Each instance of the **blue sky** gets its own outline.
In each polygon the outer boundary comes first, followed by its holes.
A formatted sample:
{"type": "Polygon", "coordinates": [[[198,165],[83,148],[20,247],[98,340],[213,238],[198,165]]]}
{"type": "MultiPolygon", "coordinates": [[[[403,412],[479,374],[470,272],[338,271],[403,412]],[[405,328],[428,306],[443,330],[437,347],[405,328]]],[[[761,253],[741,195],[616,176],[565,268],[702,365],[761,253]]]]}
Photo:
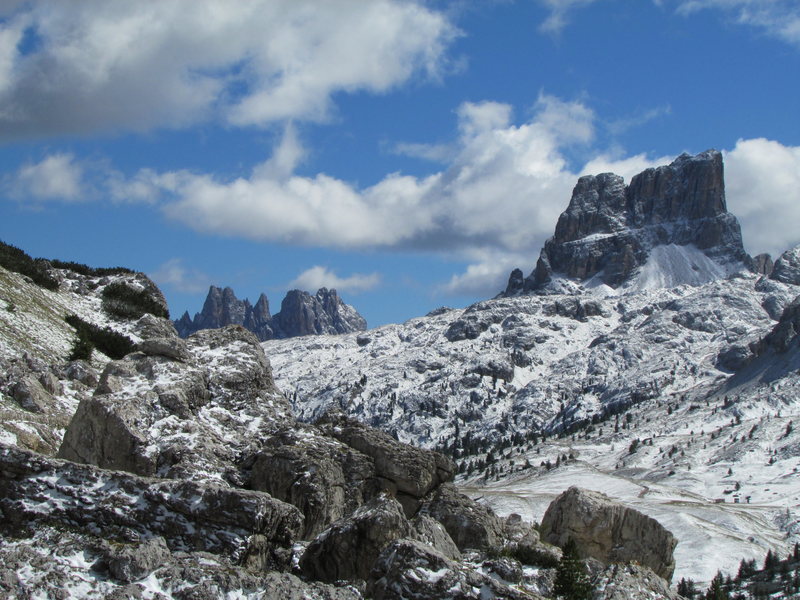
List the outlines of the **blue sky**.
{"type": "Polygon", "coordinates": [[[275,313],[287,288],[334,287],[375,326],[417,316],[441,305],[462,306],[498,293],[514,266],[529,272],[580,174],[614,171],[626,177],[687,152],[718,148],[725,154],[729,209],[741,219],[747,251],[777,253],[800,242],[800,11],[797,0],[522,0],[497,2],[361,0],[166,0],[146,4],[123,1],[0,0],[0,238],[33,254],[103,266],[123,265],[148,273],[164,290],[174,317],[200,310],[209,284],[233,287],[239,297],[254,299],[264,290],[275,313]]]}

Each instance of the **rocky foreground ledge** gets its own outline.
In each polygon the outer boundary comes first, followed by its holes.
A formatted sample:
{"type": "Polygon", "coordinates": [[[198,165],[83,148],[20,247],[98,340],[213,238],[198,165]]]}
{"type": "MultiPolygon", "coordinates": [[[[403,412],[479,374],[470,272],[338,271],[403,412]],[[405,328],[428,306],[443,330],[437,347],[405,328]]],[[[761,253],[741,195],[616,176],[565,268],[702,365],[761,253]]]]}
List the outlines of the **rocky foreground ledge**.
{"type": "MultiPolygon", "coordinates": [[[[201,331],[182,341],[166,320],[138,345],[138,351],[106,366],[91,397],[83,398],[67,430],[57,459],[9,445],[0,446],[0,594],[3,598],[309,598],[330,599],[539,598],[551,596],[559,548],[541,541],[538,530],[515,516],[503,520],[453,487],[454,465],[445,456],[400,443],[388,435],[332,412],[314,424],[299,424],[272,379],[270,365],[256,337],[240,326],[201,331]]],[[[673,597],[663,576],[671,575],[672,536],[654,529],[643,516],[596,495],[570,490],[570,502],[561,501],[547,530],[555,543],[563,543],[559,532],[600,538],[616,552],[614,556],[588,552],[598,598],[673,597]],[[604,565],[636,555],[638,547],[663,545],[650,567],[604,565]],[[585,523],[578,515],[589,506],[606,516],[601,522],[585,523]]]]}

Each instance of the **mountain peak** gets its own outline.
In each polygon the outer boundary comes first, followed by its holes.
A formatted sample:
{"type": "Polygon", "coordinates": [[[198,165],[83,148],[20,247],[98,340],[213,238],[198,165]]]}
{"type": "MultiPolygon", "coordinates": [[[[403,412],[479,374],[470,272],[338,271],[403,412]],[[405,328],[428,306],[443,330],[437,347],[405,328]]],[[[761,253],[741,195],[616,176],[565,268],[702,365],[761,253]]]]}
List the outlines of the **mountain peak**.
{"type": "Polygon", "coordinates": [[[366,330],[366,321],[353,307],[344,303],[335,289],[320,288],[314,296],[298,289],[289,291],[281,304],[281,312],[271,315],[267,296],[263,292],[253,306],[248,299],[239,300],[231,287],[221,288],[211,285],[201,312],[191,319],[187,313],[174,323],[181,337],[185,337],[201,329],[211,329],[233,324],[241,325],[254,333],[262,341],[314,334],[335,334],[366,330]]]}
{"type": "Polygon", "coordinates": [[[626,285],[642,285],[654,287],[702,283],[751,266],[752,261],[743,248],[740,227],[735,217],[727,212],[722,154],[715,150],[708,150],[696,155],[682,154],[668,165],[648,169],[636,175],[626,187],[622,177],[611,173],[583,176],[578,180],[567,208],[559,217],[553,237],[545,243],[534,271],[521,285],[514,273],[504,294],[508,296],[530,292],[547,293],[565,280],[617,288],[626,285]]]}

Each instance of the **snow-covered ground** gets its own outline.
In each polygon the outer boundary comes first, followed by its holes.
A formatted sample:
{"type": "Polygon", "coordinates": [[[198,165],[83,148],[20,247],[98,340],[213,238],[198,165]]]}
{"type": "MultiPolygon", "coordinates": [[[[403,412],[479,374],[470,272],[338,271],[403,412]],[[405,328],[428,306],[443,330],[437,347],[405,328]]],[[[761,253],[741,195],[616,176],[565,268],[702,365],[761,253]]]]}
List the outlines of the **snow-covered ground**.
{"type": "Polygon", "coordinates": [[[793,428],[800,425],[800,380],[796,358],[776,357],[770,366],[756,364],[733,376],[721,366],[720,353],[760,339],[772,330],[784,307],[800,293],[800,288],[746,274],[724,278],[689,250],[653,252],[653,273],[643,268],[637,288],[606,295],[600,287],[577,295],[531,296],[484,301],[464,310],[440,310],[428,316],[358,334],[264,342],[279,387],[290,397],[300,417],[311,419],[331,405],[414,444],[451,450],[466,469],[457,482],[502,513],[516,512],[538,522],[550,500],[572,484],[598,490],[656,517],[678,537],[676,581],[685,576],[707,583],[720,568],[734,574],[741,558],[762,559],[770,547],[784,554],[800,533],[800,438],[793,428]],[[703,285],[666,288],[670,273],[683,277],[689,268],[703,285]],[[491,466],[479,465],[489,449],[498,461],[491,466]],[[556,438],[553,433],[583,423],[573,434],[556,438]],[[549,471],[540,464],[567,459],[549,471]]]}

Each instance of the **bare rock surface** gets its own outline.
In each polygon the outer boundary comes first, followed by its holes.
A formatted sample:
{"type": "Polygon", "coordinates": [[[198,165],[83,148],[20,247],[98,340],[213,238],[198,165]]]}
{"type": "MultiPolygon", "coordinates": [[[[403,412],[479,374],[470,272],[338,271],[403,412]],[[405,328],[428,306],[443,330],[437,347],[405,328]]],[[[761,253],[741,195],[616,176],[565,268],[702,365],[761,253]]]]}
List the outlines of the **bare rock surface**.
{"type": "Polygon", "coordinates": [[[786,251],[776,260],[773,268],[770,274],[770,278],[781,282],[793,285],[800,285],[800,245],[786,251]]]}
{"type": "Polygon", "coordinates": [[[201,331],[184,341],[177,338],[157,338],[148,342],[155,347],[150,354],[138,352],[107,364],[93,397],[82,400],[66,433],[58,456],[63,458],[150,476],[173,477],[195,477],[236,482],[236,458],[249,447],[256,436],[268,434],[293,421],[288,402],[274,385],[268,360],[254,335],[240,326],[231,326],[223,329],[201,331]]]}
{"type": "Polygon", "coordinates": [[[478,503],[461,493],[451,484],[443,484],[426,500],[421,509],[421,513],[428,515],[443,525],[452,539],[460,550],[498,548],[504,540],[503,522],[488,508],[478,503]]]}
{"type": "Polygon", "coordinates": [[[542,597],[531,592],[523,591],[505,584],[494,577],[466,568],[418,541],[403,539],[394,542],[384,550],[373,567],[367,589],[368,595],[376,600],[437,600],[443,598],[462,600],[504,599],[509,600],[536,600],[542,597]]]}
{"type": "Polygon", "coordinates": [[[0,505],[6,526],[16,529],[23,529],[41,524],[68,524],[90,533],[100,533],[112,539],[124,539],[133,535],[139,537],[162,536],[172,549],[201,550],[217,553],[238,553],[246,549],[250,535],[265,535],[272,545],[288,546],[301,530],[302,517],[296,508],[262,493],[202,482],[142,478],[138,476],[45,457],[28,451],[0,445],[0,505]]]}
{"type": "Polygon", "coordinates": [[[592,600],[679,600],[683,598],[669,588],[669,583],[646,567],[633,564],[615,564],[607,567],[592,580],[594,590],[591,596],[592,600]]]}
{"type": "Polygon", "coordinates": [[[300,568],[305,575],[313,579],[330,582],[341,580],[367,579],[377,556],[394,540],[410,536],[413,528],[406,518],[399,503],[389,496],[382,495],[357,509],[352,515],[335,523],[311,542],[300,560],[300,568]]]}
{"type": "Polygon", "coordinates": [[[438,453],[421,449],[399,442],[384,432],[366,426],[331,411],[316,423],[323,432],[372,459],[376,476],[384,481],[390,491],[396,494],[398,501],[402,504],[407,516],[415,514],[424,496],[444,483],[452,480],[455,473],[455,467],[452,460],[438,453]]]}
{"type": "Polygon", "coordinates": [[[669,581],[675,568],[673,553],[677,541],[673,535],[655,520],[635,510],[613,501],[602,493],[571,487],[556,498],[547,509],[541,523],[542,536],[545,541],[563,547],[570,538],[574,540],[583,556],[594,558],[605,563],[621,562],[625,563],[634,561],[653,570],[657,575],[669,581]]]}

